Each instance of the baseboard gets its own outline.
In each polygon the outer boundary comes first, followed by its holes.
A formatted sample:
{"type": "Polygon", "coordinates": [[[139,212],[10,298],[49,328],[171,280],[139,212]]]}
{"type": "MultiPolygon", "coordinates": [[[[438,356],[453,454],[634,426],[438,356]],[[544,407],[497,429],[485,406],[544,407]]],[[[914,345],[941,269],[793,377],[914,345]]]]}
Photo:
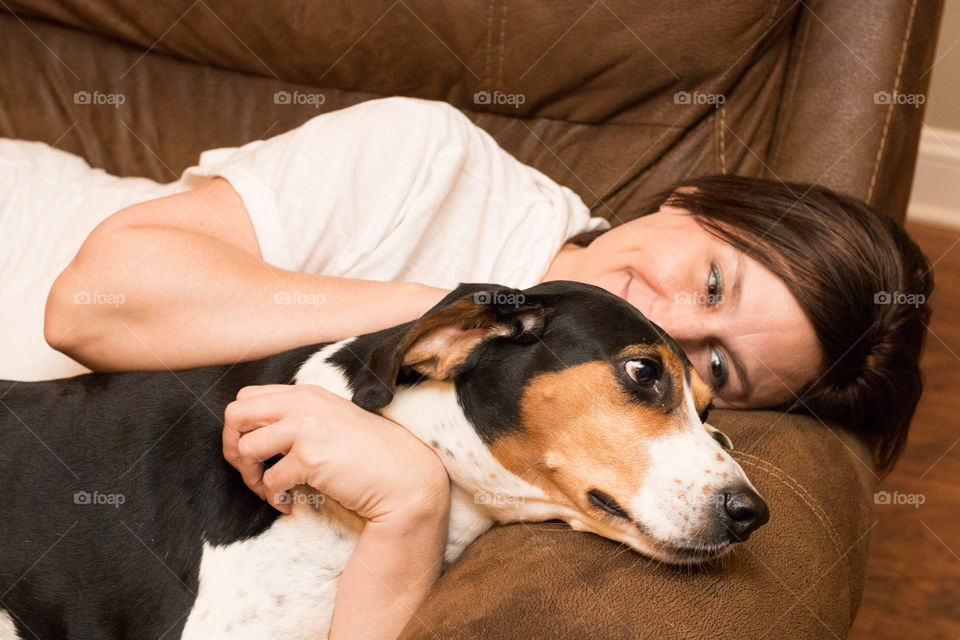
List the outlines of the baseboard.
{"type": "Polygon", "coordinates": [[[917,164],[907,216],[908,221],[960,229],[960,131],[947,130],[924,126],[921,133],[917,164]]]}

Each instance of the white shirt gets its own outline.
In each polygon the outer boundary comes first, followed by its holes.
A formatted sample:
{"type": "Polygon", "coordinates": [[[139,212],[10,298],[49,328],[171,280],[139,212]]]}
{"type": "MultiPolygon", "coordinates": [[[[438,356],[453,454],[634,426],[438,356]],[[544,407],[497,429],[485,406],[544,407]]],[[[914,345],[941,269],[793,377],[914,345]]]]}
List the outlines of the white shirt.
{"type": "Polygon", "coordinates": [[[579,196],[508,154],[485,132],[447,103],[392,97],[367,102],[315,118],[288,133],[235,148],[210,150],[201,155],[199,166],[186,170],[183,177],[192,187],[198,177],[223,176],[238,191],[252,219],[264,260],[281,268],[333,276],[388,281],[413,281],[451,289],[462,281],[494,282],[523,289],[538,282],[565,241],[577,233],[607,225],[601,218],[592,218],[579,196]]]}
{"type": "MultiPolygon", "coordinates": [[[[459,282],[492,282],[525,289],[539,281],[566,239],[578,233],[608,226],[604,220],[590,217],[588,209],[574,193],[512,157],[460,112],[445,103],[392,97],[321,115],[286,133],[236,148],[214,149],[201,154],[199,164],[186,170],[178,181],[164,185],[142,178],[119,178],[89,167],[82,159],[38,143],[0,140],[0,320],[0,379],[39,379],[74,375],[86,369],[48,347],[43,339],[43,307],[49,288],[96,224],[122,207],[195,187],[214,176],[225,177],[239,194],[251,218],[264,261],[281,268],[336,277],[418,282],[451,289],[459,282]]],[[[122,302],[116,292],[90,291],[78,304],[122,302]]]]}

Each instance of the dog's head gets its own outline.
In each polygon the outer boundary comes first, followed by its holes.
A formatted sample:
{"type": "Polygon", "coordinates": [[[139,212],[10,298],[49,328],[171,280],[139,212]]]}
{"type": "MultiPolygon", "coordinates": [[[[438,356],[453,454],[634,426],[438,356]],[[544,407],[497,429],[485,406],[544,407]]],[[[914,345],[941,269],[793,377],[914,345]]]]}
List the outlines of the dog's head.
{"type": "Polygon", "coordinates": [[[354,403],[374,411],[390,404],[398,388],[431,380],[449,382],[463,412],[485,446],[506,470],[541,489],[558,514],[575,528],[618,540],[651,557],[674,563],[694,562],[718,555],[768,520],[768,508],[727,451],[729,440],[704,422],[712,394],[675,342],[624,300],[591,285],[560,281],[541,284],[523,291],[491,285],[461,285],[419,320],[359,338],[350,345],[350,358],[364,366],[347,367],[354,403]]]}

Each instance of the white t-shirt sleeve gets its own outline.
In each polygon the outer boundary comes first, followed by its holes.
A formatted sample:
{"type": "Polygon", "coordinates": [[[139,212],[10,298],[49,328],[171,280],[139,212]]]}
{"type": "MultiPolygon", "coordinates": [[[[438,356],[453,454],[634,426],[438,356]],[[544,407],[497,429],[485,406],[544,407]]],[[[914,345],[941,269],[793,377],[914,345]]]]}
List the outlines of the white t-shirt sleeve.
{"type": "Polygon", "coordinates": [[[543,270],[569,235],[606,225],[601,219],[592,219],[577,195],[514,159],[456,109],[444,103],[405,98],[390,98],[368,102],[319,116],[289,132],[237,148],[217,149],[202,153],[199,165],[183,172],[188,187],[214,175],[227,179],[239,194],[252,220],[264,261],[282,268],[334,276],[388,280],[411,280],[450,287],[462,280],[487,280],[522,286],[532,285],[530,274],[543,270]]]}
{"type": "MultiPolygon", "coordinates": [[[[242,200],[253,225],[263,260],[271,265],[290,270],[295,268],[285,237],[273,189],[258,175],[255,160],[257,156],[256,150],[269,143],[257,140],[239,149],[216,149],[202,153],[200,165],[187,169],[181,178],[188,188],[195,188],[207,178],[222,177],[229,181],[242,200]]],[[[268,146],[261,157],[269,156],[273,152],[268,146]]]]}
{"type": "Polygon", "coordinates": [[[240,196],[252,220],[264,261],[282,268],[317,273],[341,272],[344,263],[361,256],[394,227],[405,199],[417,199],[428,181],[429,167],[444,155],[445,141],[429,132],[437,110],[425,108],[425,101],[392,99],[366,102],[350,108],[321,115],[288,132],[263,141],[255,141],[238,148],[215,149],[202,153],[199,165],[185,170],[183,178],[191,188],[204,178],[219,176],[228,180],[240,196]]]}

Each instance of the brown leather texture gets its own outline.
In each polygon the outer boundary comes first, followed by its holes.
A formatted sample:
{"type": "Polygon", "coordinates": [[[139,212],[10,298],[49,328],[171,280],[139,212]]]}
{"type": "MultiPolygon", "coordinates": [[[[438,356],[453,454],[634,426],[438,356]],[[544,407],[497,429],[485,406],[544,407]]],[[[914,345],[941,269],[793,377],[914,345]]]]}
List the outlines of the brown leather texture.
{"type": "MultiPolygon", "coordinates": [[[[577,192],[594,212],[618,223],[634,217],[645,198],[684,177],[723,172],[818,183],[862,198],[901,222],[909,195],[923,108],[895,98],[926,92],[941,8],[941,0],[779,0],[537,2],[510,0],[327,2],[283,0],[266,3],[217,0],[108,0],[5,0],[0,10],[0,136],[46,141],[115,174],[173,180],[207,148],[235,145],[281,133],[321,113],[377,97],[399,95],[444,100],[458,107],[515,156],[577,192]],[[97,104],[96,95],[123,95],[123,104],[97,104]]],[[[862,444],[811,419],[760,412],[717,412],[716,423],[733,437],[746,470],[771,506],[771,521],[718,568],[674,569],[645,559],[614,543],[554,523],[500,527],[483,536],[449,569],[403,634],[403,638],[843,638],[860,601],[875,477],[862,444]]]]}
{"type": "Polygon", "coordinates": [[[43,140],[77,153],[113,173],[171,180],[205,148],[239,144],[296,126],[315,114],[375,97],[398,94],[448,101],[466,112],[514,155],[575,190],[596,213],[619,221],[631,218],[642,199],[685,176],[725,172],[812,181],[864,198],[896,219],[904,218],[923,107],[874,101],[878,92],[910,94],[926,91],[940,9],[939,0],[808,1],[728,0],[717,2],[511,2],[507,0],[440,2],[406,0],[339,4],[298,1],[235,3],[222,0],[174,0],[166,2],[63,0],[7,0],[16,15],[0,14],[0,38],[6,54],[0,62],[0,135],[43,140]],[[73,103],[74,92],[122,93],[127,101],[119,107],[73,103]],[[276,90],[324,95],[321,107],[273,103],[276,90]],[[477,104],[473,97],[481,91],[523,95],[523,104],[477,104]]]}

